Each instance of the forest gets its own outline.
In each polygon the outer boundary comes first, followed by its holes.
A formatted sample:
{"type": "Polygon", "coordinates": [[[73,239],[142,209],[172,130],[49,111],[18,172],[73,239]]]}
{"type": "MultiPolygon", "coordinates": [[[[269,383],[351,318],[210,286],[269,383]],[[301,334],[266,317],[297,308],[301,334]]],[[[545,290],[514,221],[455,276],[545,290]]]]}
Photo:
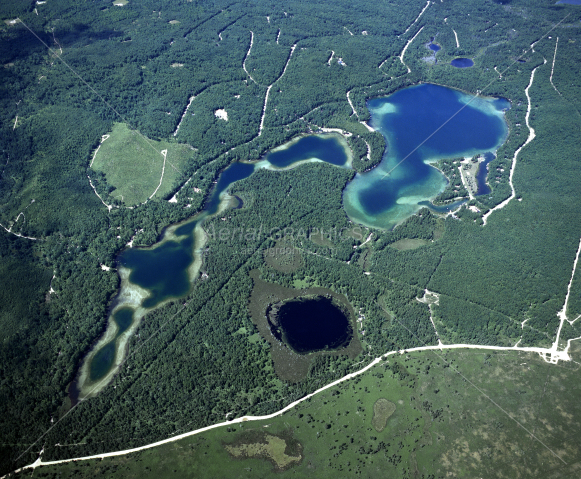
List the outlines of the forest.
{"type": "MultiPolygon", "coordinates": [[[[427,305],[417,301],[426,288],[441,295],[433,309],[435,326],[443,342],[551,346],[581,233],[581,204],[579,200],[581,97],[577,66],[581,60],[580,10],[548,2],[447,1],[433,4],[418,18],[426,1],[342,2],[263,1],[251,3],[146,0],[119,7],[107,1],[76,2],[65,0],[42,3],[2,1],[0,34],[0,272],[1,370],[0,474],[35,461],[44,444],[43,460],[75,457],[140,445],[223,420],[226,414],[269,414],[386,351],[438,343],[427,305]],[[354,174],[375,166],[389,147],[382,136],[361,124],[370,120],[365,101],[423,81],[511,100],[506,116],[511,132],[490,166],[492,193],[472,200],[482,214],[463,208],[454,216],[441,217],[424,209],[391,231],[364,229],[362,235],[333,234],[354,229],[342,207],[341,191],[354,174]],[[204,253],[205,280],[196,281],[190,293],[148,314],[128,346],[129,356],[121,371],[102,393],[73,407],[68,393],[82,359],[103,333],[119,282],[115,259],[131,240],[133,247],[154,245],[168,225],[182,221],[202,210],[220,173],[235,160],[256,160],[289,139],[324,128],[343,129],[354,155],[353,171],[315,163],[284,172],[261,170],[231,188],[245,205],[209,220],[204,229],[257,227],[329,232],[317,239],[297,235],[291,244],[300,251],[304,266],[293,272],[276,271],[263,261],[262,251],[277,244],[273,238],[210,240],[204,253]],[[295,384],[281,381],[273,370],[267,344],[257,336],[248,311],[252,269],[259,269],[263,280],[291,287],[322,286],[345,295],[364,319],[358,333],[366,352],[354,360],[341,356],[317,357],[307,378],[295,384]],[[142,140],[192,146],[196,153],[172,172],[176,178],[163,196],[135,206],[113,197],[107,175],[89,167],[94,151],[116,123],[123,123],[142,140]],[[482,215],[509,197],[512,157],[527,138],[525,89],[536,66],[530,120],[537,138],[519,154],[513,182],[519,197],[492,215],[483,227],[482,215]],[[448,63],[459,56],[472,57],[476,66],[459,70],[448,63]],[[442,48],[430,64],[426,44],[433,36],[442,48]],[[405,239],[423,240],[420,247],[402,251],[393,245],[405,239]],[[217,109],[228,111],[228,122],[216,117],[217,109]],[[418,35],[399,59],[406,42],[418,35]]],[[[581,314],[581,276],[577,271],[569,304],[570,318],[581,314]]],[[[578,323],[563,328],[563,340],[580,336],[578,323]]],[[[438,199],[451,199],[449,188],[438,199]]]]}

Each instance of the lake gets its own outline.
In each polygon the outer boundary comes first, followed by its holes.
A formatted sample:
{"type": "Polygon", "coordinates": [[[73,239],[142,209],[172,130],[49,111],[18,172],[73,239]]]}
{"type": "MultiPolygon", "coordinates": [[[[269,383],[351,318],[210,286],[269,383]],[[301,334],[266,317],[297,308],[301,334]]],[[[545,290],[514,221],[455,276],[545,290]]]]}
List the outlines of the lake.
{"type": "Polygon", "coordinates": [[[283,170],[304,162],[321,161],[342,167],[349,167],[351,158],[345,140],[334,134],[323,134],[300,137],[274,150],[257,163],[234,163],[222,171],[204,209],[195,219],[189,220],[180,225],[168,228],[171,235],[169,239],[167,232],[159,243],[149,248],[127,248],[117,258],[117,265],[123,270],[128,272],[127,281],[122,283],[121,291],[114,300],[115,307],[106,333],[87,357],[79,376],[78,382],[73,388],[85,393],[93,388],[94,384],[109,377],[119,363],[123,352],[119,340],[122,334],[150,310],[167,300],[184,296],[191,290],[193,277],[191,271],[201,245],[196,244],[196,229],[207,218],[217,213],[228,189],[233,183],[249,177],[257,168],[283,170]],[[127,294],[134,286],[144,293],[144,297],[136,304],[134,298],[139,295],[127,294]],[[134,302],[124,305],[124,296],[128,296],[134,302]],[[112,333],[112,328],[116,328],[117,333],[112,333]]]}
{"type": "MultiPolygon", "coordinates": [[[[388,146],[380,165],[368,172],[356,175],[343,192],[343,206],[348,216],[357,223],[387,229],[391,228],[425,206],[444,212],[460,204],[435,207],[428,202],[446,186],[446,177],[427,163],[440,159],[495,151],[506,137],[507,128],[502,111],[510,106],[506,100],[472,97],[459,91],[431,84],[425,84],[401,90],[387,97],[369,101],[368,105],[372,118],[371,125],[383,134],[388,146]]],[[[126,337],[132,333],[142,317],[165,301],[186,296],[199,272],[203,240],[196,232],[205,220],[218,212],[230,186],[237,181],[247,178],[260,167],[283,171],[305,162],[322,161],[338,167],[350,168],[351,156],[345,140],[335,135],[308,135],[293,140],[273,150],[260,161],[253,163],[236,162],[221,172],[202,212],[186,222],[168,228],[160,242],[150,248],[127,248],[118,257],[119,273],[122,279],[120,292],[114,300],[114,308],[106,333],[87,356],[75,386],[83,393],[98,391],[95,384],[108,382],[123,358],[126,337]]],[[[307,307],[301,304],[289,306],[285,313],[292,321],[282,320],[285,338],[294,350],[306,352],[339,347],[346,341],[344,323],[323,299],[307,307]],[[301,315],[319,321],[322,326],[303,337],[300,331],[309,325],[297,319],[301,315]],[[335,330],[328,321],[343,325],[335,330]]]]}
{"type": "Polygon", "coordinates": [[[333,136],[323,137],[316,135],[301,137],[298,141],[292,142],[288,147],[278,148],[266,155],[265,159],[273,166],[278,168],[282,168],[290,166],[298,162],[310,159],[317,159],[331,164],[337,166],[345,166],[348,160],[344,147],[333,136]]]}
{"type": "Polygon", "coordinates": [[[353,335],[353,331],[349,319],[344,312],[327,297],[320,296],[312,299],[298,299],[285,302],[277,311],[275,320],[278,324],[273,330],[273,334],[276,338],[285,342],[291,349],[300,354],[304,354],[324,350],[333,350],[347,346],[353,335]]]}
{"type": "Polygon", "coordinates": [[[371,115],[371,126],[382,133],[388,145],[381,163],[371,171],[357,175],[347,186],[343,194],[343,204],[346,212],[353,221],[367,226],[390,229],[416,212],[445,188],[447,181],[443,174],[428,163],[445,158],[474,156],[480,153],[494,152],[504,141],[509,131],[503,113],[511,104],[505,99],[474,97],[460,91],[432,84],[422,84],[401,90],[389,96],[368,101],[368,105],[371,115]]]}
{"type": "Polygon", "coordinates": [[[458,68],[468,68],[474,66],[474,61],[468,58],[455,58],[457,59],[452,60],[450,64],[455,67],[458,68]]]}
{"type": "Polygon", "coordinates": [[[432,43],[434,42],[434,38],[432,37],[429,43],[427,44],[428,48],[434,52],[438,52],[441,48],[438,44],[432,43]]]}

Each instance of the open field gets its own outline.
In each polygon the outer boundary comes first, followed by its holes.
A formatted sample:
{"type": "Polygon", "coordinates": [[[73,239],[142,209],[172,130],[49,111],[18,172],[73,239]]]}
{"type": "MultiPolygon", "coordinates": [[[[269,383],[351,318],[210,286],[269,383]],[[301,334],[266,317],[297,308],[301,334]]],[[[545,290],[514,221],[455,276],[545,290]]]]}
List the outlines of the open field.
{"type": "MultiPolygon", "coordinates": [[[[34,473],[44,477],[134,477],[231,477],[235,478],[288,477],[471,477],[577,478],[581,469],[581,441],[578,364],[550,365],[535,354],[520,352],[449,351],[444,353],[425,352],[393,357],[361,376],[324,392],[280,417],[265,421],[238,424],[214,430],[157,448],[122,457],[43,467],[34,473]],[[379,403],[387,404],[385,426],[380,433],[375,429],[379,403]],[[237,458],[231,453],[249,442],[255,443],[258,459],[249,452],[237,458]],[[278,468],[266,450],[276,451],[287,469],[278,468]],[[281,438],[288,444],[283,452],[281,438]],[[289,459],[301,455],[300,461],[289,459]]],[[[581,346],[576,343],[573,353],[575,361],[581,360],[581,346]]]]}
{"type": "Polygon", "coordinates": [[[154,197],[162,198],[171,191],[185,165],[195,157],[196,153],[187,145],[147,139],[137,132],[130,130],[126,124],[116,123],[108,137],[101,144],[95,154],[91,165],[94,170],[104,173],[109,187],[110,195],[128,205],[134,205],[144,202],[155,193],[154,197]]]}

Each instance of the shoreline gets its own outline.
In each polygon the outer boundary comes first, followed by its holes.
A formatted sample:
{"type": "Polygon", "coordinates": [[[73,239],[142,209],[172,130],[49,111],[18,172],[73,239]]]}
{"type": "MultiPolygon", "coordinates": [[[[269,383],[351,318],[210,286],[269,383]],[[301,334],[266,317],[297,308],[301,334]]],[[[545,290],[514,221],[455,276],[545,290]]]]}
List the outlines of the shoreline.
{"type": "MultiPolygon", "coordinates": [[[[152,311],[184,296],[170,297],[149,308],[144,308],[141,303],[151,295],[146,289],[129,281],[131,270],[119,265],[117,268],[121,283],[112,300],[105,330],[82,359],[71,386],[78,394],[78,401],[97,395],[111,382],[128,356],[128,343],[141,323],[142,318],[152,311]],[[115,341],[115,357],[109,370],[101,379],[90,381],[90,366],[93,359],[104,346],[109,345],[111,341],[115,341]],[[125,306],[133,310],[133,320],[130,327],[115,340],[119,328],[113,317],[117,311],[125,306]]],[[[231,196],[226,189],[220,193],[218,206],[215,213],[209,214],[206,210],[207,204],[214,191],[208,194],[204,202],[204,209],[183,221],[166,226],[154,245],[134,248],[148,251],[155,250],[169,241],[179,242],[189,235],[176,235],[175,231],[183,225],[196,221],[194,229],[190,234],[194,234],[193,259],[187,270],[190,285],[187,295],[191,292],[203,266],[203,250],[208,238],[203,228],[204,220],[220,215],[230,207],[231,196]]],[[[285,167],[280,168],[268,166],[268,160],[264,159],[253,162],[240,162],[255,165],[255,169],[262,168],[280,172],[292,169],[307,163],[316,162],[328,163],[323,160],[312,158],[295,162],[285,167]]],[[[344,149],[347,157],[345,165],[330,165],[342,168],[352,168],[353,155],[344,136],[336,132],[325,133],[314,135],[337,138],[344,149]]],[[[280,151],[288,148],[310,134],[302,134],[270,151],[280,151]]],[[[127,250],[126,246],[118,253],[117,258],[127,250]]],[[[218,172],[218,179],[223,171],[231,165],[218,172]]]]}

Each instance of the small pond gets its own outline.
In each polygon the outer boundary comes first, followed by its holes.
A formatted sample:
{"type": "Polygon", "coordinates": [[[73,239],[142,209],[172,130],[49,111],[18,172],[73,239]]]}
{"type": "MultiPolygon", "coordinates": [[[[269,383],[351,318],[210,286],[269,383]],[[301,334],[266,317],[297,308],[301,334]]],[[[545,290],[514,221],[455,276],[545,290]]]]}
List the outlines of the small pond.
{"type": "Polygon", "coordinates": [[[455,67],[458,68],[466,68],[474,66],[474,63],[472,59],[466,58],[457,58],[453,60],[452,60],[450,64],[455,67]]]}
{"type": "Polygon", "coordinates": [[[306,354],[323,350],[333,350],[347,346],[354,334],[348,316],[328,297],[320,296],[307,299],[301,298],[285,302],[281,305],[275,305],[269,312],[272,333],[279,341],[283,341],[299,354],[306,354]]]}

